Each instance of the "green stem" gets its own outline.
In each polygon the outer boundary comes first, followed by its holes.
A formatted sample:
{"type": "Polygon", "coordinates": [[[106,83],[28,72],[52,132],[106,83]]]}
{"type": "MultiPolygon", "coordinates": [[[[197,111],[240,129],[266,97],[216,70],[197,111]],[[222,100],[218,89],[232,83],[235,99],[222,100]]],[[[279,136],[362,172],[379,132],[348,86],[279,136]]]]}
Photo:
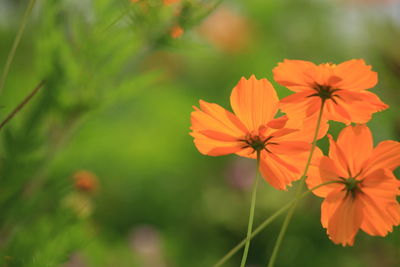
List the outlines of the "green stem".
{"type": "Polygon", "coordinates": [[[304,171],[300,179],[300,183],[296,189],[295,201],[288,212],[285,218],[281,229],[276,242],[270,259],[267,267],[273,267],[286,231],[299,201],[303,188],[309,167],[310,166],[315,149],[321,123],[322,119],[323,110],[325,102],[323,99],[322,102],[319,113],[317,121],[316,129],[314,135],[311,148],[304,171]]]}
{"type": "Polygon", "coordinates": [[[106,32],[112,27],[116,24],[130,12],[131,10],[130,8],[126,8],[126,10],[125,10],[109,24],[100,32],[102,34],[106,32]]]}
{"type": "MultiPolygon", "coordinates": [[[[253,231],[250,236],[249,239],[251,239],[259,233],[271,223],[281,214],[283,213],[291,207],[293,206],[296,200],[293,200],[287,204],[273,214],[268,218],[253,231]]],[[[220,267],[244,246],[248,238],[245,238],[237,245],[233,248],[222,258],[212,267],[220,267]]],[[[340,181],[329,181],[316,186],[303,193],[300,197],[300,199],[304,198],[306,196],[314,190],[315,190],[323,186],[334,183],[338,183],[340,181]]]]}
{"type": "Polygon", "coordinates": [[[30,0],[30,1],[26,10],[24,14],[17,34],[15,38],[10,51],[8,55],[7,59],[0,81],[0,93],[1,95],[4,86],[13,60],[15,55],[16,50],[19,44],[23,34],[29,16],[33,8],[35,1],[36,0],[30,0]]]}
{"type": "Polygon", "coordinates": [[[0,130],[25,106],[36,94],[44,85],[44,83],[46,82],[42,81],[32,90],[32,92],[28,94],[18,106],[0,123],[0,130]]]}
{"type": "Polygon", "coordinates": [[[247,233],[244,252],[243,253],[241,264],[240,266],[243,267],[245,266],[246,262],[251,239],[250,238],[252,231],[253,222],[256,199],[258,184],[260,177],[259,171],[260,159],[261,151],[257,150],[257,161],[256,178],[253,186],[251,203],[249,219],[248,224],[247,233]]]}

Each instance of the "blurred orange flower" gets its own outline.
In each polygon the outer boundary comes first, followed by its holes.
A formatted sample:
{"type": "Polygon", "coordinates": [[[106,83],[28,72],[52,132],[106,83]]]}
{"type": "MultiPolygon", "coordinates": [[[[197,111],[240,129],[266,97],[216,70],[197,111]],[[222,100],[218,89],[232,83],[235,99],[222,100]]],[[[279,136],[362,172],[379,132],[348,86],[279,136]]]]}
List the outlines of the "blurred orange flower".
{"type": "Polygon", "coordinates": [[[243,157],[256,158],[257,152],[260,152],[260,170],[265,180],[278,189],[284,189],[294,181],[299,179],[307,158],[311,139],[312,131],[302,131],[292,127],[293,122],[289,121],[286,116],[274,119],[278,109],[278,98],[274,88],[267,79],[257,80],[254,75],[248,80],[243,77],[232,91],[230,101],[234,114],[218,105],[200,100],[200,109],[195,106],[191,116],[191,134],[194,138],[194,142],[198,150],[203,154],[213,156],[219,156],[233,153],[243,157]]]}
{"type": "Polygon", "coordinates": [[[329,157],[323,155],[315,166],[311,166],[308,176],[307,183],[309,188],[330,181],[337,181],[312,192],[325,199],[321,207],[321,220],[323,227],[327,229],[328,237],[336,244],[353,245],[355,236],[360,228],[369,235],[378,236],[383,236],[392,231],[392,227],[400,224],[400,206],[395,197],[400,195],[400,181],[393,175],[393,170],[400,165],[400,143],[395,141],[383,141],[373,148],[373,141],[371,133],[368,127],[363,125],[349,126],[342,130],[336,142],[330,137],[329,157]]]}
{"type": "Polygon", "coordinates": [[[320,108],[323,100],[325,103],[323,119],[332,120],[341,122],[348,124],[352,122],[359,123],[365,123],[370,120],[372,113],[386,109],[388,106],[379,99],[379,97],[366,90],[375,86],[378,80],[377,73],[371,70],[371,66],[365,64],[364,60],[360,59],[354,59],[342,63],[338,65],[328,63],[317,65],[307,61],[297,60],[285,60],[276,67],[273,70],[275,80],[280,84],[295,92],[294,94],[282,99],[280,103],[281,110],[286,113],[291,118],[301,118],[314,116],[320,108]]]}
{"type": "Polygon", "coordinates": [[[168,5],[173,4],[181,1],[179,0],[163,0],[164,5],[168,5]]]}
{"type": "Polygon", "coordinates": [[[95,174],[89,171],[84,170],[80,170],[80,171],[75,172],[73,176],[75,188],[81,191],[90,192],[95,192],[98,188],[98,179],[95,174]]]}
{"type": "Polygon", "coordinates": [[[250,24],[246,18],[238,14],[228,7],[220,7],[207,18],[201,25],[199,29],[200,33],[207,39],[215,46],[220,49],[227,52],[234,53],[243,50],[249,42],[250,38],[250,24]]]}
{"type": "Polygon", "coordinates": [[[172,27],[170,32],[170,36],[173,38],[178,38],[182,36],[184,32],[183,28],[178,25],[177,25],[173,27],[172,27]]]}

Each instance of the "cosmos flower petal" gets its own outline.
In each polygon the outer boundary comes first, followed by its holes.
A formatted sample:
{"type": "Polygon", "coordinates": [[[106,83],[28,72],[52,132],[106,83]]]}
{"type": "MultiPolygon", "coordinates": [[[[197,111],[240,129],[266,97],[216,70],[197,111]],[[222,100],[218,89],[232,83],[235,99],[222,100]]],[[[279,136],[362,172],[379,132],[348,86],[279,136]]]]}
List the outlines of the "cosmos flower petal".
{"type": "Polygon", "coordinates": [[[336,102],[346,111],[349,116],[346,119],[347,121],[340,120],[336,119],[331,119],[333,120],[340,121],[345,123],[350,121],[356,123],[363,124],[367,122],[371,119],[373,113],[385,110],[389,107],[380,100],[378,96],[368,91],[363,91],[359,92],[342,90],[337,93],[339,98],[336,98],[336,102]]]}
{"type": "Polygon", "coordinates": [[[332,101],[326,101],[324,111],[324,116],[326,119],[341,122],[347,125],[351,123],[351,116],[349,112],[342,106],[340,100],[336,100],[336,104],[332,101]]]}
{"type": "Polygon", "coordinates": [[[357,175],[360,171],[363,164],[370,156],[373,150],[373,140],[371,132],[369,128],[365,125],[358,125],[354,126],[349,126],[343,129],[340,133],[337,139],[337,144],[341,149],[346,158],[346,163],[349,170],[353,176],[357,175]]]}
{"type": "Polygon", "coordinates": [[[341,177],[347,177],[348,170],[347,163],[348,161],[343,151],[333,139],[331,135],[328,134],[329,142],[330,143],[329,150],[329,158],[334,162],[337,169],[341,177]]]}
{"type": "Polygon", "coordinates": [[[363,204],[363,212],[364,216],[363,221],[361,225],[362,230],[370,235],[377,236],[384,236],[393,230],[393,226],[396,226],[400,224],[400,205],[393,199],[391,202],[383,201],[379,198],[374,197],[369,194],[361,194],[357,197],[363,204]]]}
{"type": "MultiPolygon", "coordinates": [[[[313,160],[313,162],[310,166],[307,176],[306,182],[309,189],[310,189],[323,183],[334,181],[340,181],[339,177],[341,176],[340,172],[336,166],[335,162],[331,160],[331,159],[327,157],[322,155],[322,152],[319,152],[320,156],[316,155],[313,157],[320,160],[313,160]]],[[[325,185],[313,191],[314,194],[321,197],[326,197],[329,193],[338,188],[343,188],[343,184],[337,183],[333,183],[331,184],[325,185]]],[[[320,151],[319,148],[316,152],[320,151]]]]}
{"type": "Polygon", "coordinates": [[[195,108],[191,115],[192,131],[191,135],[195,138],[194,142],[199,151],[204,154],[216,156],[233,153],[235,153],[240,149],[242,145],[238,140],[245,135],[246,129],[236,116],[223,108],[216,104],[208,103],[204,101],[200,101],[200,105],[201,109],[195,108]]]}
{"type": "Polygon", "coordinates": [[[271,151],[274,154],[286,154],[284,155],[296,154],[300,153],[309,152],[311,148],[311,144],[306,142],[300,141],[280,141],[279,143],[275,144],[267,145],[267,149],[271,151]]]}
{"type": "Polygon", "coordinates": [[[317,66],[311,62],[299,60],[289,60],[285,59],[284,62],[278,63],[278,66],[273,69],[274,79],[280,84],[288,88],[293,91],[297,92],[301,92],[308,89],[308,87],[312,86],[314,82],[314,74],[317,66]]]}
{"type": "Polygon", "coordinates": [[[306,90],[308,91],[293,94],[286,97],[280,100],[279,104],[279,108],[285,113],[286,113],[289,118],[297,119],[301,118],[306,117],[306,115],[308,107],[314,103],[320,103],[320,100],[314,97],[308,97],[311,95],[316,92],[310,90],[306,90]]]}
{"type": "MultiPolygon", "coordinates": [[[[315,116],[312,116],[301,119],[289,119],[285,126],[285,127],[294,129],[298,129],[298,131],[294,132],[287,136],[287,138],[291,138],[293,140],[300,140],[312,143],[317,125],[317,118],[318,114],[315,114],[315,116]]],[[[317,140],[323,138],[326,134],[328,130],[329,126],[326,119],[322,118],[318,133],[317,140]]]]}
{"type": "Polygon", "coordinates": [[[382,200],[387,200],[391,201],[396,198],[396,196],[400,195],[400,180],[396,179],[393,173],[390,169],[378,169],[363,178],[362,187],[362,191],[372,197],[381,199],[382,200]]]}
{"type": "Polygon", "coordinates": [[[238,142],[227,141],[223,141],[211,138],[208,137],[200,133],[196,132],[193,132],[189,134],[194,137],[194,143],[199,152],[205,155],[214,156],[220,156],[238,152],[242,149],[242,144],[238,142]]]}
{"type": "Polygon", "coordinates": [[[324,228],[328,228],[329,221],[332,216],[340,204],[344,197],[345,196],[344,191],[344,185],[342,185],[329,192],[329,193],[324,200],[321,205],[321,223],[324,228]]]}
{"type": "Polygon", "coordinates": [[[328,195],[324,201],[330,203],[335,202],[335,208],[329,211],[327,227],[327,232],[331,240],[336,244],[342,244],[342,246],[353,245],[355,236],[359,230],[362,220],[363,216],[362,209],[362,205],[358,198],[354,198],[351,194],[349,194],[344,191],[334,191],[328,195]]]}
{"type": "Polygon", "coordinates": [[[267,127],[275,129],[279,129],[283,128],[286,124],[288,120],[288,117],[286,115],[278,118],[274,119],[270,121],[266,124],[267,127]]]}
{"type": "Polygon", "coordinates": [[[288,155],[275,155],[272,153],[263,153],[264,155],[260,164],[260,171],[265,180],[269,183],[274,187],[280,190],[285,190],[288,185],[290,186],[293,181],[300,179],[301,173],[304,167],[308,153],[301,153],[301,154],[286,156],[288,155]]]}
{"type": "Polygon", "coordinates": [[[334,84],[338,88],[349,90],[363,90],[373,88],[377,84],[378,78],[378,74],[370,69],[373,68],[369,65],[366,65],[365,61],[361,59],[354,59],[342,63],[336,66],[334,70],[335,75],[341,78],[341,80],[334,84]]]}
{"type": "Polygon", "coordinates": [[[257,80],[253,74],[247,81],[243,76],[241,79],[232,91],[230,99],[231,105],[234,112],[238,117],[246,126],[249,131],[258,131],[260,126],[265,124],[272,120],[277,111],[278,98],[275,90],[271,84],[267,79],[263,79],[257,80]]]}
{"type": "Polygon", "coordinates": [[[364,168],[365,176],[372,172],[378,169],[385,168],[389,168],[387,169],[393,170],[400,165],[400,142],[389,140],[380,143],[375,147],[370,156],[369,160],[365,163],[364,168]]]}

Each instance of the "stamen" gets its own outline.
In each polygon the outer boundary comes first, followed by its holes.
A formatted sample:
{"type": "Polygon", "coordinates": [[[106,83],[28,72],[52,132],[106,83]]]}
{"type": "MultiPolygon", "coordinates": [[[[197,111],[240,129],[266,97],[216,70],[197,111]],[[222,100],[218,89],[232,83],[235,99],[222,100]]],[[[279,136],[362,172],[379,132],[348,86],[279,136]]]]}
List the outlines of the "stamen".
{"type": "Polygon", "coordinates": [[[336,104],[337,104],[336,99],[335,101],[334,97],[341,97],[336,94],[334,94],[338,91],[340,91],[340,89],[333,89],[331,86],[327,85],[321,85],[317,84],[314,86],[314,90],[317,91],[317,92],[306,97],[319,97],[324,101],[328,99],[330,99],[336,104]]]}
{"type": "Polygon", "coordinates": [[[241,148],[243,149],[247,148],[251,148],[254,150],[253,151],[249,153],[252,154],[255,152],[264,150],[270,153],[272,152],[266,148],[266,146],[271,144],[273,145],[277,145],[278,143],[271,142],[267,142],[274,136],[270,136],[266,138],[263,140],[258,136],[256,136],[248,135],[246,139],[240,139],[237,141],[244,142],[246,145],[241,148]]]}

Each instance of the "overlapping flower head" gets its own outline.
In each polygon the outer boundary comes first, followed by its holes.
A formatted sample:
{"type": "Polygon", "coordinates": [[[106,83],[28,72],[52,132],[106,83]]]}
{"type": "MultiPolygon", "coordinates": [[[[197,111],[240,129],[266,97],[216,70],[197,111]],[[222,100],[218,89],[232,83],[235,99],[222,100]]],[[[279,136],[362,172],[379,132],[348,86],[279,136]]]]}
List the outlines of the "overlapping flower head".
{"type": "Polygon", "coordinates": [[[265,180],[278,189],[284,189],[294,181],[299,179],[307,158],[312,134],[308,126],[300,129],[293,126],[297,123],[288,120],[286,116],[274,119],[278,109],[278,98],[274,88],[268,80],[264,79],[257,80],[253,74],[248,80],[243,77],[232,91],[230,101],[234,114],[218,105],[200,100],[200,109],[195,106],[191,116],[192,130],[191,134],[194,138],[195,145],[202,154],[213,156],[219,156],[233,153],[243,157],[256,158],[260,152],[260,170],[265,180]]]}
{"type": "Polygon", "coordinates": [[[400,224],[400,206],[395,197],[400,195],[400,181],[393,175],[393,170],[400,165],[400,143],[395,141],[382,141],[374,149],[372,135],[368,127],[364,125],[356,126],[349,126],[342,130],[336,142],[329,135],[330,143],[329,156],[322,156],[308,173],[307,185],[311,188],[319,184],[327,182],[335,182],[313,191],[316,195],[325,198],[321,207],[321,221],[331,240],[336,244],[353,245],[355,236],[360,228],[369,235],[378,236],[383,236],[392,231],[392,227],[400,224]]]}
{"type": "Polygon", "coordinates": [[[342,122],[348,125],[350,122],[361,123],[365,123],[370,120],[373,113],[386,109],[388,106],[384,103],[374,94],[366,90],[374,87],[377,83],[377,73],[371,70],[371,66],[365,64],[364,60],[358,59],[354,59],[342,63],[338,65],[328,63],[317,65],[311,62],[299,60],[285,60],[277,65],[273,71],[275,80],[280,84],[295,92],[295,93],[281,100],[279,108],[291,118],[297,118],[312,117],[316,115],[323,102],[324,102],[324,109],[323,116],[324,120],[332,120],[342,122]]]}

